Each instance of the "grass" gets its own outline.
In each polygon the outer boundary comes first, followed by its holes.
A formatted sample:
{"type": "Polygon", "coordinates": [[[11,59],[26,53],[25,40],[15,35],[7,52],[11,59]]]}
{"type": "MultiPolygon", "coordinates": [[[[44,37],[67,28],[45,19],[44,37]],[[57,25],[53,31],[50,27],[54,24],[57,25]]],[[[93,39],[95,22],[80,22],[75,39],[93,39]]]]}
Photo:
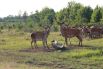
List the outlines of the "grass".
{"type": "MultiPolygon", "coordinates": [[[[90,40],[91,39],[84,39],[83,42],[83,47],[78,47],[78,39],[76,38],[72,38],[71,41],[74,46],[74,47],[69,50],[68,50],[64,52],[57,51],[51,52],[33,52],[19,51],[26,49],[31,48],[30,43],[31,39],[30,38],[30,33],[20,32],[14,32],[10,31],[8,32],[4,32],[0,34],[1,35],[0,38],[0,69],[103,69],[103,38],[90,40]]],[[[51,32],[48,38],[48,45],[51,46],[51,44],[50,44],[53,39],[55,39],[62,43],[64,43],[64,41],[63,37],[59,35],[61,33],[57,32],[51,32]]],[[[42,42],[40,41],[37,42],[38,46],[42,46],[42,42]]]]}
{"type": "Polygon", "coordinates": [[[0,63],[0,69],[50,69],[46,67],[44,66],[45,67],[34,66],[36,65],[31,65],[21,64],[15,63],[11,62],[13,63],[0,63]]]}

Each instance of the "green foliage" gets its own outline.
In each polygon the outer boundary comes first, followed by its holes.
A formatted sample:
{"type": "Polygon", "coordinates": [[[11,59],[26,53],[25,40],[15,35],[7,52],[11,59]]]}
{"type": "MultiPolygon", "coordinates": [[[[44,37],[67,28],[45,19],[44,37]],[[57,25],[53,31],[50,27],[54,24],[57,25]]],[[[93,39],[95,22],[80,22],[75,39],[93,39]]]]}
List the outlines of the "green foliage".
{"type": "Polygon", "coordinates": [[[100,22],[102,17],[102,14],[100,10],[101,10],[101,8],[97,6],[94,10],[92,15],[91,18],[91,22],[100,22]]]}
{"type": "Polygon", "coordinates": [[[67,8],[65,8],[59,12],[57,12],[56,17],[56,18],[58,22],[62,22],[62,21],[66,22],[70,25],[74,26],[78,25],[82,25],[84,23],[89,23],[91,18],[92,12],[92,11],[91,7],[87,6],[89,7],[84,7],[82,4],[74,2],[69,2],[67,8]]]}
{"type": "MultiPolygon", "coordinates": [[[[4,18],[0,18],[0,25],[4,26],[4,28],[8,28],[8,27],[5,27],[8,26],[10,23],[12,25],[14,24],[13,28],[19,28],[17,27],[19,23],[21,25],[25,24],[24,28],[25,26],[31,29],[31,28],[35,28],[35,27],[37,28],[36,26],[41,27],[45,26],[46,25],[52,26],[52,25],[57,25],[53,27],[54,28],[54,31],[57,31],[58,30],[58,23],[64,22],[70,25],[70,26],[94,25],[94,24],[98,25],[98,24],[103,25],[103,7],[96,6],[95,9],[93,9],[90,6],[85,6],[79,3],[76,3],[77,2],[71,1],[71,2],[68,2],[68,4],[67,7],[66,7],[57,12],[55,12],[54,9],[51,8],[45,7],[40,11],[36,10],[35,13],[32,12],[31,15],[28,15],[28,13],[26,11],[22,15],[21,12],[19,12],[18,16],[12,16],[12,15],[9,15],[10,16],[4,17],[4,18]],[[56,24],[53,24],[56,23],[56,24]],[[3,25],[6,25],[6,26],[3,25]],[[17,25],[17,26],[16,25],[17,25]],[[57,27],[57,28],[56,27],[57,27]]],[[[19,27],[20,28],[20,27],[19,27]]]]}
{"type": "Polygon", "coordinates": [[[84,22],[90,22],[91,16],[93,11],[91,7],[87,6],[88,7],[84,7],[83,10],[82,17],[84,18],[83,21],[84,22]]]}
{"type": "Polygon", "coordinates": [[[40,15],[38,11],[37,12],[36,10],[34,15],[32,12],[30,16],[34,24],[35,23],[40,23],[40,15]]]}
{"type": "Polygon", "coordinates": [[[52,25],[54,21],[55,17],[55,13],[53,9],[50,9],[46,7],[47,8],[45,8],[41,11],[40,12],[40,19],[42,20],[39,22],[45,25],[52,25]]]}
{"type": "Polygon", "coordinates": [[[24,23],[28,23],[27,22],[28,15],[26,11],[23,13],[23,19],[24,23]]]}
{"type": "Polygon", "coordinates": [[[53,26],[53,31],[55,32],[59,31],[59,30],[58,26],[54,25],[56,26],[53,26]]]}
{"type": "Polygon", "coordinates": [[[18,29],[22,29],[23,27],[23,25],[18,24],[18,29]]]}
{"type": "Polygon", "coordinates": [[[0,26],[1,31],[3,29],[5,28],[2,26],[0,26]]]}

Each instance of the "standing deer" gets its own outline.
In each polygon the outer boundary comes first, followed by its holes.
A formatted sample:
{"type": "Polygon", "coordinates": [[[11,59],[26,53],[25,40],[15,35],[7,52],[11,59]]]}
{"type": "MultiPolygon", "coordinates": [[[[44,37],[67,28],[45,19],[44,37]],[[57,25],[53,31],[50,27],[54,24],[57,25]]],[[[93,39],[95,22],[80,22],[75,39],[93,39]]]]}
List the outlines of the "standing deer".
{"type": "Polygon", "coordinates": [[[88,27],[84,27],[86,26],[82,27],[82,33],[84,37],[90,37],[88,38],[92,37],[90,35],[90,28],[88,27]]]}
{"type": "Polygon", "coordinates": [[[67,27],[69,26],[63,23],[61,23],[60,26],[60,30],[62,35],[65,39],[65,42],[67,46],[68,44],[67,39],[69,38],[70,41],[70,38],[75,37],[77,37],[79,40],[79,46],[82,46],[82,37],[81,30],[80,30],[76,28],[67,27]]]}
{"type": "Polygon", "coordinates": [[[44,31],[36,31],[31,34],[31,40],[32,38],[31,44],[32,50],[33,48],[32,43],[34,42],[35,49],[36,48],[38,48],[37,43],[37,41],[42,41],[44,47],[45,49],[47,45],[48,50],[49,48],[47,44],[47,39],[50,32],[50,27],[46,27],[45,26],[44,31]]]}

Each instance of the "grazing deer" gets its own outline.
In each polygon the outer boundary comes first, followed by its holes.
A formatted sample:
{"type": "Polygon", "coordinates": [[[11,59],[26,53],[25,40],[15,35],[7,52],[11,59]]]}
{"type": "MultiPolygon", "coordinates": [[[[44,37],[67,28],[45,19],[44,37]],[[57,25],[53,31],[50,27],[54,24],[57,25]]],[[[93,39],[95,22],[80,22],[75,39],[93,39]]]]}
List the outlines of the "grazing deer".
{"type": "Polygon", "coordinates": [[[32,38],[31,45],[32,49],[33,48],[32,43],[34,42],[35,49],[36,48],[38,48],[37,43],[35,42],[40,41],[44,42],[43,43],[43,45],[46,49],[46,45],[49,50],[49,48],[47,44],[47,39],[50,32],[50,27],[46,27],[45,26],[44,31],[36,31],[31,34],[31,40],[32,38]]]}
{"type": "Polygon", "coordinates": [[[60,26],[60,30],[62,35],[65,39],[65,42],[67,46],[68,44],[67,39],[68,37],[70,41],[70,38],[75,37],[77,37],[79,40],[79,46],[82,46],[82,37],[81,30],[80,30],[76,28],[67,27],[69,26],[63,23],[61,23],[60,26]]]}
{"type": "Polygon", "coordinates": [[[92,38],[98,38],[102,37],[102,28],[98,27],[94,27],[90,28],[91,39],[92,38]]]}

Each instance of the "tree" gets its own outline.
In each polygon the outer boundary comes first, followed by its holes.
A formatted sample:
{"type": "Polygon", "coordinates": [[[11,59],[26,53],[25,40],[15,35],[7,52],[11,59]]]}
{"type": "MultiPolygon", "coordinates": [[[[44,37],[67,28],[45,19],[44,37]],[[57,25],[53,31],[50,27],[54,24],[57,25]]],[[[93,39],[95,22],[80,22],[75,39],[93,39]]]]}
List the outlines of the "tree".
{"type": "Polygon", "coordinates": [[[21,17],[22,13],[20,10],[18,14],[19,21],[20,25],[22,21],[22,15],[21,17]]]}
{"type": "Polygon", "coordinates": [[[100,22],[102,17],[101,8],[97,6],[96,7],[93,12],[91,18],[91,22],[94,22],[92,23],[96,22],[100,22]]]}
{"type": "Polygon", "coordinates": [[[82,16],[83,20],[83,22],[90,22],[91,17],[93,10],[91,7],[87,6],[88,7],[84,7],[83,10],[82,16]]]}
{"type": "Polygon", "coordinates": [[[44,25],[47,24],[52,25],[55,19],[55,11],[52,9],[45,7],[47,8],[45,8],[41,11],[40,12],[40,19],[41,23],[40,21],[41,24],[43,21],[44,25]]]}
{"type": "Polygon", "coordinates": [[[84,6],[79,3],[71,2],[68,3],[69,15],[69,20],[73,26],[74,25],[81,23],[82,19],[81,21],[82,15],[82,11],[84,7],[84,6]]]}
{"type": "Polygon", "coordinates": [[[35,23],[40,23],[40,12],[39,14],[38,10],[36,10],[34,15],[32,12],[30,16],[34,24],[35,23]]]}
{"type": "Polygon", "coordinates": [[[27,23],[27,19],[28,15],[26,11],[23,13],[23,19],[24,23],[27,23]]]}
{"type": "Polygon", "coordinates": [[[101,22],[103,25],[103,7],[101,7],[101,11],[102,15],[101,22]]]}

